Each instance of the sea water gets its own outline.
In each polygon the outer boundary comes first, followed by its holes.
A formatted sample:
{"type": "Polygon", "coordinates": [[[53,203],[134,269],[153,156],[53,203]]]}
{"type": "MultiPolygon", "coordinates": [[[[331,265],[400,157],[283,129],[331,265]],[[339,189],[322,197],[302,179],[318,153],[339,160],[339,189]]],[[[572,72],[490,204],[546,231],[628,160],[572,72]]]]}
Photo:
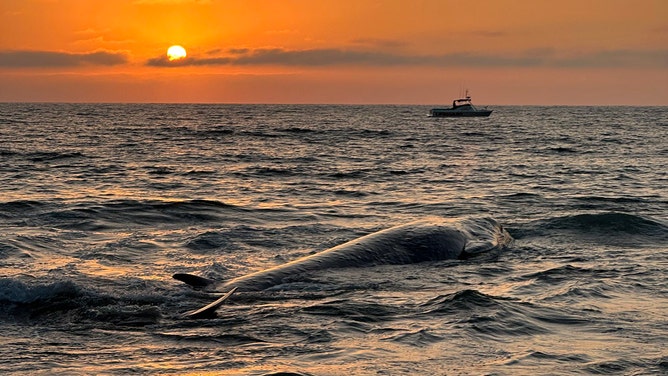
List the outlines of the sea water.
{"type": "Polygon", "coordinates": [[[488,374],[493,375],[579,374],[668,374],[668,107],[496,107],[488,119],[429,119],[427,106],[76,104],[32,104],[0,103],[0,369],[4,375],[98,374],[223,375],[261,375],[281,372],[308,375],[488,374]],[[284,284],[261,292],[236,294],[210,319],[185,319],[181,315],[216,299],[170,278],[173,273],[186,272],[221,281],[281,264],[379,230],[432,216],[445,217],[491,217],[503,224],[515,241],[494,257],[332,270],[305,281],[284,284]]]}

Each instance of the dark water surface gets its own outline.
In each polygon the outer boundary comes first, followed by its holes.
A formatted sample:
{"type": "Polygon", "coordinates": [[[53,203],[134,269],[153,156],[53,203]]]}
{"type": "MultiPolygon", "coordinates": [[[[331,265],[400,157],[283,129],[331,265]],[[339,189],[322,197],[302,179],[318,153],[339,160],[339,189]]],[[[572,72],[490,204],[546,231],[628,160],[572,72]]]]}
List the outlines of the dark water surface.
{"type": "Polygon", "coordinates": [[[428,119],[426,106],[0,104],[0,370],[4,375],[46,374],[269,374],[281,371],[317,375],[481,374],[504,375],[569,374],[667,374],[668,367],[668,107],[497,107],[488,119],[428,119]],[[188,272],[221,281],[283,263],[376,231],[431,216],[450,217],[494,217],[516,240],[500,254],[470,259],[330,270],[312,279],[289,283],[260,292],[237,294],[210,319],[183,319],[181,314],[210,302],[213,297],[170,278],[173,273],[188,272]]]}

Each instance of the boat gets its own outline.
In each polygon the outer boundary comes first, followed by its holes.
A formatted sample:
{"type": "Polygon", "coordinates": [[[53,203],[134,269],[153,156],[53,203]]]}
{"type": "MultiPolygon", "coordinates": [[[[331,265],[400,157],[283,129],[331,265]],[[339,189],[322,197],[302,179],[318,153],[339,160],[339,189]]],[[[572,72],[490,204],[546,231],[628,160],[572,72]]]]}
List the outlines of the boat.
{"type": "Polygon", "coordinates": [[[466,91],[465,98],[456,99],[454,100],[451,108],[432,108],[430,111],[428,116],[433,117],[488,117],[494,110],[478,109],[472,104],[472,100],[467,89],[466,91]]]}

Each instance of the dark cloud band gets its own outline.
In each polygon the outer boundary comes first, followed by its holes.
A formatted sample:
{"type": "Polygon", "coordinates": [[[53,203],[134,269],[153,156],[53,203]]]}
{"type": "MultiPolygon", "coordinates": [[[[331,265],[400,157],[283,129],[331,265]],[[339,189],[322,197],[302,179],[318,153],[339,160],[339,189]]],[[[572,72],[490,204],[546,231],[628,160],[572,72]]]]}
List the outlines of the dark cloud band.
{"type": "Polygon", "coordinates": [[[242,50],[238,49],[227,51],[229,55],[218,57],[191,57],[176,61],[169,61],[165,56],[147,60],[146,65],[164,67],[216,65],[272,65],[314,67],[350,65],[373,66],[434,66],[451,67],[456,66],[481,67],[554,67],[560,68],[609,67],[652,67],[663,68],[668,67],[668,50],[644,51],[626,50],[604,51],[578,55],[562,56],[557,52],[549,49],[537,49],[514,54],[455,53],[436,55],[406,55],[391,53],[358,50],[328,49],[289,50],[277,48],[271,49],[242,50]]]}
{"type": "MultiPolygon", "coordinates": [[[[540,67],[573,68],[613,68],[617,67],[668,68],[668,50],[650,50],[646,51],[624,50],[601,51],[576,55],[564,56],[553,50],[547,49],[537,49],[514,54],[456,53],[433,55],[409,55],[365,50],[323,49],[289,50],[278,48],[271,49],[238,49],[228,50],[225,56],[190,57],[170,62],[165,55],[150,59],[145,64],[149,66],[162,67],[195,66],[229,66],[274,65],[308,67],[343,66],[347,65],[370,66],[427,66],[448,67],[463,66],[483,68],[488,67],[540,67]]],[[[125,53],[101,51],[86,53],[74,53],[47,51],[0,51],[0,67],[9,68],[46,68],[73,67],[89,65],[98,66],[111,66],[127,64],[129,59],[125,53]]]]}
{"type": "Polygon", "coordinates": [[[126,54],[119,53],[100,51],[88,53],[74,53],[47,51],[8,51],[0,52],[0,67],[17,68],[42,68],[65,67],[73,67],[87,65],[91,65],[110,66],[126,64],[128,61],[126,54]]]}

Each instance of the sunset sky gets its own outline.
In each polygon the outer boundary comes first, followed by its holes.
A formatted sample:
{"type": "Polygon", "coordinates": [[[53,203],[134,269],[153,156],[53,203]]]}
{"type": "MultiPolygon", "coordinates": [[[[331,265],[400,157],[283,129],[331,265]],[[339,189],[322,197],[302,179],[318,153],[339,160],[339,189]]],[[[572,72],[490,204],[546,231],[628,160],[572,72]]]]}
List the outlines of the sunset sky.
{"type": "Polygon", "coordinates": [[[264,0],[0,0],[0,101],[115,102],[310,103],[358,103],[429,104],[450,103],[463,87],[469,88],[476,104],[615,105],[668,105],[668,0],[401,0],[264,0]],[[165,54],[171,45],[181,45],[187,50],[187,57],[170,61],[165,54]]]}

